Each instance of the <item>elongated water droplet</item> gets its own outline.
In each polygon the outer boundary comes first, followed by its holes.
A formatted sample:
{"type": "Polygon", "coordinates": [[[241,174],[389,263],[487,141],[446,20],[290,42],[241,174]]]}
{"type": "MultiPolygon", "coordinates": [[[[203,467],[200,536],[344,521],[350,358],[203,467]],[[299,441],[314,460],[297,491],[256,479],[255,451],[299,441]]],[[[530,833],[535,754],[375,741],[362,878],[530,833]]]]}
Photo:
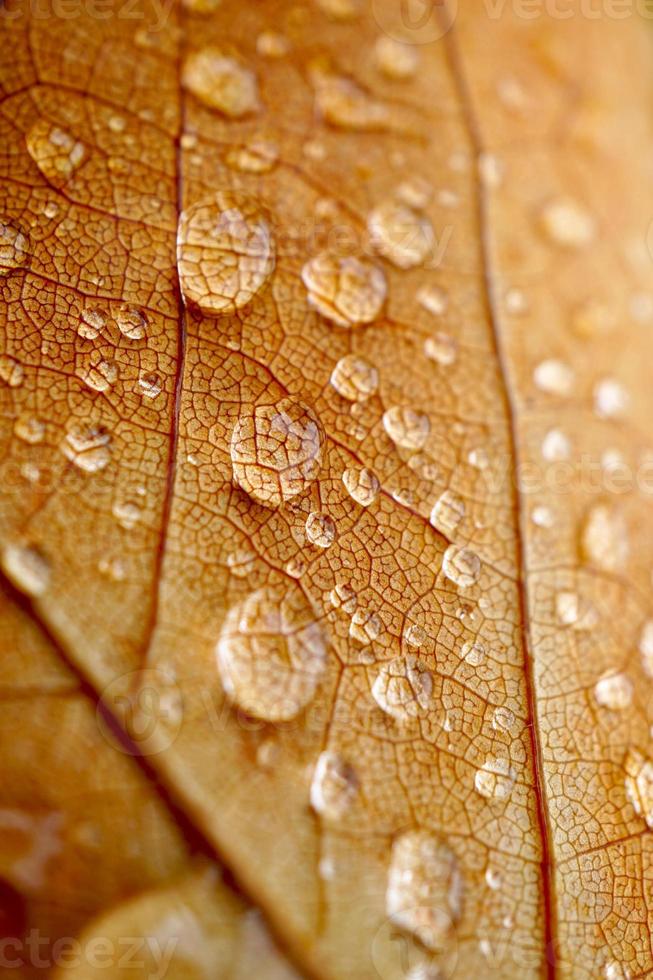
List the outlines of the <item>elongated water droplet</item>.
{"type": "Polygon", "coordinates": [[[613,711],[623,710],[631,706],[634,690],[633,685],[629,678],[623,673],[608,673],[599,679],[594,688],[594,697],[599,705],[613,711]]]}
{"type": "Polygon", "coordinates": [[[605,504],[596,504],[589,511],[581,529],[581,550],[584,558],[593,565],[607,572],[616,572],[623,568],[628,558],[629,549],[627,527],[621,515],[605,504]]]}
{"type": "Polygon", "coordinates": [[[458,353],[458,345],[455,339],[448,335],[443,333],[438,333],[426,339],[424,343],[424,354],[431,360],[442,366],[450,366],[456,361],[458,353]]]}
{"type": "Polygon", "coordinates": [[[626,755],[625,764],[625,784],[626,794],[636,813],[644,818],[649,828],[653,829],[653,762],[636,749],[631,747],[626,755]]]}
{"type": "Polygon", "coordinates": [[[162,392],[162,386],[161,381],[157,374],[153,373],[147,373],[140,376],[138,383],[143,397],[154,400],[162,392]]]}
{"type": "Polygon", "coordinates": [[[354,613],[351,620],[349,632],[350,636],[362,645],[366,645],[377,639],[383,628],[383,624],[381,619],[375,611],[363,608],[357,608],[354,613]]]}
{"type": "Polygon", "coordinates": [[[116,323],[122,335],[131,340],[141,340],[145,338],[147,331],[147,318],[144,312],[136,307],[125,304],[119,308],[115,315],[116,323]]]}
{"type": "Polygon", "coordinates": [[[352,587],[345,583],[340,583],[330,592],[330,600],[334,608],[340,608],[345,612],[351,615],[356,609],[358,604],[358,600],[355,592],[352,587]]]}
{"type": "Polygon", "coordinates": [[[552,201],[546,205],[542,213],[542,226],[545,233],[551,242],[564,248],[573,249],[579,249],[589,244],[593,239],[596,232],[596,223],[594,218],[582,204],[569,198],[561,198],[552,201]]]}
{"type": "Polygon", "coordinates": [[[317,5],[322,12],[332,19],[339,21],[348,21],[356,18],[361,13],[361,0],[316,0],[317,5]]]}
{"type": "Polygon", "coordinates": [[[312,700],[326,665],[326,648],[322,631],[300,589],[294,586],[287,591],[268,586],[258,590],[231,608],[225,620],[216,649],[218,670],[225,691],[238,707],[250,715],[268,721],[282,721],[292,719],[312,700]]]}
{"type": "Polygon", "coordinates": [[[419,53],[415,45],[399,41],[387,35],[380,35],[375,44],[374,53],[376,64],[380,71],[390,79],[399,81],[412,78],[416,74],[419,64],[419,53]]]}
{"type": "Polygon", "coordinates": [[[62,445],[63,454],[80,469],[88,473],[95,473],[105,468],[111,460],[110,435],[102,426],[74,426],[66,435],[62,445]]]}
{"type": "Polygon", "coordinates": [[[541,450],[543,458],[549,462],[556,462],[565,460],[569,458],[571,451],[571,444],[567,436],[560,429],[551,429],[545,436],[542,445],[541,450]]]}
{"type": "Polygon", "coordinates": [[[83,162],[87,154],[84,144],[66,131],[45,119],[39,119],[30,129],[26,136],[26,144],[30,155],[46,179],[56,187],[60,187],[67,183],[83,162]]]}
{"type": "Polygon", "coordinates": [[[426,664],[413,655],[398,657],[382,666],[372,686],[372,694],[376,702],[383,711],[400,721],[416,717],[428,710],[433,690],[433,678],[426,664]]]}
{"type": "Polygon", "coordinates": [[[386,105],[372,98],[351,79],[338,75],[318,65],[310,74],[315,93],[315,105],[317,113],[330,125],[340,129],[366,131],[382,131],[390,124],[390,114],[386,105]]]}
{"type": "Polygon", "coordinates": [[[257,112],[260,108],[257,79],[253,72],[238,60],[215,46],[208,46],[189,55],[185,61],[182,73],[182,85],[207,106],[218,111],[231,119],[238,119],[257,112]]]}
{"type": "Polygon", "coordinates": [[[91,365],[83,375],[83,380],[92,390],[100,392],[106,391],[114,384],[118,377],[118,369],[114,360],[102,360],[95,365],[91,365]]]}
{"type": "Polygon", "coordinates": [[[603,972],[604,980],[631,980],[631,974],[627,967],[618,961],[612,960],[605,964],[603,972]]]}
{"type": "Polygon", "coordinates": [[[336,529],[333,519],[327,514],[320,512],[312,512],[308,517],[306,523],[306,534],[309,541],[313,544],[321,548],[329,548],[335,539],[336,529]]]}
{"type": "Polygon", "coordinates": [[[380,490],[380,483],[373,471],[367,468],[353,467],[349,467],[344,471],[342,479],[347,491],[354,500],[362,506],[367,507],[371,505],[376,499],[380,490]]]}
{"type": "Polygon", "coordinates": [[[513,711],[505,706],[499,706],[494,709],[492,720],[492,726],[495,730],[513,733],[517,730],[517,720],[513,711]]]}
{"type": "Polygon", "coordinates": [[[259,174],[270,172],[276,165],[279,155],[278,147],[267,140],[253,140],[244,146],[234,147],[228,150],[225,156],[225,162],[232,168],[243,172],[259,174]]]}
{"type": "Polygon", "coordinates": [[[351,354],[345,356],[338,361],[331,375],[330,382],[337,392],[345,398],[354,402],[364,401],[373,395],[377,390],[379,381],[377,370],[362,358],[356,355],[351,354]]]}
{"type": "Polygon", "coordinates": [[[421,449],[426,442],[430,432],[430,423],[427,415],[406,407],[392,406],[383,414],[383,426],[388,436],[398,447],[415,451],[421,449]]]}
{"type": "Polygon", "coordinates": [[[476,583],[480,575],[481,563],[476,553],[467,548],[460,548],[451,544],[444,553],[442,567],[444,575],[455,584],[462,588],[470,587],[476,583]]]}
{"type": "Polygon", "coordinates": [[[422,264],[433,250],[434,236],[433,228],[428,218],[402,203],[388,199],[372,211],[368,219],[368,229],[372,243],[378,252],[399,268],[404,269],[412,268],[422,264]]]}
{"type": "Polygon", "coordinates": [[[3,549],[1,561],[3,570],[7,577],[17,589],[31,597],[37,597],[43,595],[47,589],[50,581],[51,572],[50,563],[37,547],[30,545],[17,543],[8,545],[3,549]]]}
{"type": "Polygon", "coordinates": [[[465,515],[465,506],[463,500],[451,490],[445,490],[433,506],[430,516],[430,524],[445,536],[450,537],[456,530],[465,515]]]}
{"type": "Polygon", "coordinates": [[[5,219],[0,222],[0,276],[5,276],[16,270],[23,268],[28,265],[30,254],[30,247],[28,238],[19,228],[5,219]]]}
{"type": "Polygon", "coordinates": [[[217,316],[234,312],[249,303],[268,281],[275,268],[275,247],[268,220],[261,208],[252,199],[225,191],[201,201],[181,213],[177,235],[177,262],[181,288],[186,304],[197,307],[207,316],[217,316]]]}
{"type": "Polygon", "coordinates": [[[449,943],[452,931],[461,914],[462,902],[462,880],[456,855],[446,844],[434,835],[425,831],[415,830],[404,833],[394,841],[389,872],[386,896],[386,911],[392,922],[414,936],[430,950],[443,950],[449,943]]]}
{"type": "Polygon", "coordinates": [[[310,804],[316,812],[326,819],[336,821],[342,818],[353,802],[358,791],[358,780],[354,767],[334,751],[324,751],[319,756],[314,772],[310,793],[310,804]]]}
{"type": "Polygon", "coordinates": [[[486,761],[481,769],[477,770],[474,781],[476,791],[482,796],[489,799],[503,800],[510,796],[517,776],[506,759],[491,758],[486,761]]]}
{"type": "Polygon", "coordinates": [[[77,329],[78,334],[85,339],[92,340],[96,339],[106,326],[106,316],[102,311],[93,308],[89,308],[82,311],[80,320],[77,329]]]}
{"type": "Polygon", "coordinates": [[[639,651],[641,655],[643,667],[648,675],[653,677],[653,620],[647,620],[644,625],[641,632],[639,642],[639,651]]]}
{"type": "Polygon", "coordinates": [[[250,497],[267,506],[278,506],[300,493],[317,477],[321,464],[324,441],[324,431],[315,413],[303,403],[285,397],[276,405],[259,405],[251,412],[240,417],[234,427],[231,440],[231,458],[235,480],[250,497]]]}
{"type": "Polygon", "coordinates": [[[23,365],[13,357],[4,354],[0,356],[0,380],[6,384],[10,388],[19,388],[23,383],[25,375],[23,365]]]}
{"type": "Polygon", "coordinates": [[[448,299],[446,294],[443,289],[437,286],[424,286],[418,291],[417,298],[418,303],[426,310],[434,316],[441,316],[446,312],[448,304],[448,299]]]}
{"type": "Polygon", "coordinates": [[[385,275],[381,269],[365,258],[352,255],[338,256],[335,252],[327,250],[317,255],[303,266],[302,279],[307,290],[309,303],[322,315],[340,327],[350,328],[371,322],[379,316],[385,301],[387,289],[385,275]]]}

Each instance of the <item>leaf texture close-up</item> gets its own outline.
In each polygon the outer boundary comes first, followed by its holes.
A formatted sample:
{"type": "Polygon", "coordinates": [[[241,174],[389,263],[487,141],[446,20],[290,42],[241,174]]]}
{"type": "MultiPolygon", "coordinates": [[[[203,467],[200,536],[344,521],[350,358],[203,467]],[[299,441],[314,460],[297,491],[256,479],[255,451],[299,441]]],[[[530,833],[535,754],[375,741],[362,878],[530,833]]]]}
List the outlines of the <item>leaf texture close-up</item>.
{"type": "Polygon", "coordinates": [[[653,977],[653,13],[645,3],[408,0],[3,0],[0,20],[0,978],[179,980],[422,980],[653,977]]]}

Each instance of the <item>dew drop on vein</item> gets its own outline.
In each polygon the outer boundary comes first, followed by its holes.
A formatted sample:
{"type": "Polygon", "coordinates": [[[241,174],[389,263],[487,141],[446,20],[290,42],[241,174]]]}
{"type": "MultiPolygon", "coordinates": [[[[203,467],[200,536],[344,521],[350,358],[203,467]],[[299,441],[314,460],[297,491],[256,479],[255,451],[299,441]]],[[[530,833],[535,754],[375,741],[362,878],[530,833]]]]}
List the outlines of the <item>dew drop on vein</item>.
{"type": "Polygon", "coordinates": [[[231,458],[235,482],[251,497],[263,505],[277,507],[299,494],[317,477],[320,469],[325,440],[324,429],[313,410],[292,398],[285,398],[275,405],[260,405],[238,419],[231,435],[231,458]]]}
{"type": "Polygon", "coordinates": [[[326,667],[326,646],[322,630],[300,589],[295,586],[289,589],[267,586],[256,591],[230,609],[224,622],[216,649],[217,665],[224,690],[234,703],[246,713],[266,721],[285,721],[293,718],[310,703],[326,667]]]}
{"type": "Polygon", "coordinates": [[[462,911],[462,879],[457,858],[449,846],[433,834],[419,829],[402,834],[393,843],[386,895],[386,911],[392,922],[412,935],[430,950],[445,950],[462,911]]]}
{"type": "Polygon", "coordinates": [[[267,173],[274,169],[279,157],[279,152],[276,145],[264,139],[254,139],[244,145],[230,148],[225,155],[225,162],[233,169],[247,173],[260,174],[267,173]]]}
{"type": "Polygon", "coordinates": [[[315,64],[312,68],[310,75],[315,94],[315,107],[318,115],[327,123],[336,128],[347,130],[377,132],[388,128],[391,122],[390,109],[383,103],[373,98],[363,89],[350,79],[336,74],[323,64],[315,64]]]}
{"type": "Polygon", "coordinates": [[[177,264],[181,290],[186,304],[211,317],[232,313],[251,302],[271,278],[275,265],[275,245],[268,218],[262,209],[253,199],[226,191],[222,191],[198,202],[181,213],[177,235],[177,264]]]}
{"type": "Polygon", "coordinates": [[[457,358],[458,352],[458,345],[456,340],[452,336],[439,332],[427,338],[424,343],[424,352],[426,357],[430,360],[442,366],[450,366],[454,364],[457,358]]]}
{"type": "Polygon", "coordinates": [[[355,800],[358,790],[358,779],[353,766],[337,753],[332,751],[324,751],[319,755],[314,771],[310,791],[310,801],[313,808],[319,815],[329,820],[337,821],[342,818],[355,800]]]}
{"type": "Polygon", "coordinates": [[[398,657],[383,665],[379,671],[372,685],[372,695],[375,701],[384,712],[399,721],[404,721],[418,716],[428,710],[433,692],[433,677],[425,662],[411,654],[404,657],[398,657]]]}
{"type": "Polygon", "coordinates": [[[324,250],[308,261],[304,266],[301,274],[310,305],[324,317],[340,327],[351,328],[370,323],[378,317],[382,310],[387,295],[387,285],[384,273],[377,265],[362,256],[350,255],[341,256],[331,250],[324,250]]]}

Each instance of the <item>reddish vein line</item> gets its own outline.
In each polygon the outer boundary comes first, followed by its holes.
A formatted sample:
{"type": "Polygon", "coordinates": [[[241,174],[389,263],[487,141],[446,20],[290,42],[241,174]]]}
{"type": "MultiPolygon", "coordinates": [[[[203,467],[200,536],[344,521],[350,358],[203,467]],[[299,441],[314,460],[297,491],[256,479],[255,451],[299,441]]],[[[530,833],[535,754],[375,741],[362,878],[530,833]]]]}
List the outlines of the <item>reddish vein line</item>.
{"type": "MultiPolygon", "coordinates": [[[[521,625],[525,665],[525,689],[530,722],[528,729],[534,766],[534,789],[542,849],[541,874],[544,910],[545,970],[547,980],[555,980],[557,953],[555,931],[556,897],[553,876],[553,848],[548,815],[543,761],[538,731],[538,715],[530,632],[530,623],[526,585],[527,568],[525,542],[525,517],[519,492],[515,485],[513,492],[513,507],[516,518],[517,541],[516,546],[519,571],[518,587],[521,625]]],[[[515,470],[519,468],[520,457],[516,424],[517,410],[509,382],[508,360],[500,332],[491,273],[488,205],[483,185],[477,179],[476,209],[484,284],[484,302],[491,327],[492,341],[503,381],[503,392],[507,410],[509,435],[515,470]]],[[[448,12],[444,10],[441,17],[444,33],[445,52],[459,97],[465,123],[476,160],[484,148],[469,89],[454,33],[454,23],[448,12]]]]}

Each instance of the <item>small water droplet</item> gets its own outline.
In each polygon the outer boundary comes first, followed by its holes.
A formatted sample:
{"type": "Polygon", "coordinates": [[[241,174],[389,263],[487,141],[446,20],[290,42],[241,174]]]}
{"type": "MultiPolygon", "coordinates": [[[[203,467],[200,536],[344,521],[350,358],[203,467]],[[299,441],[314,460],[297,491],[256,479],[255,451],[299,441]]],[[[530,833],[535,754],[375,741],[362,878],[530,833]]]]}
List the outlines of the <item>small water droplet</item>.
{"type": "Polygon", "coordinates": [[[594,406],[596,414],[602,418],[622,418],[627,412],[630,401],[629,394],[622,384],[613,378],[605,378],[598,382],[594,389],[594,406]]]}
{"type": "Polygon", "coordinates": [[[114,384],[118,377],[118,369],[114,360],[102,360],[96,365],[91,365],[83,375],[83,380],[91,389],[99,392],[103,392],[109,389],[113,383],[114,384]]]}
{"type": "Polygon", "coordinates": [[[639,641],[639,651],[641,655],[644,668],[646,672],[649,676],[653,677],[653,620],[648,620],[643,625],[639,641]]]}
{"type": "Polygon", "coordinates": [[[309,303],[322,315],[340,327],[349,328],[372,322],[380,313],[386,300],[387,286],[385,276],[380,268],[365,258],[352,255],[340,256],[328,250],[320,253],[306,263],[301,271],[302,279],[307,290],[309,303]]]}
{"type": "Polygon", "coordinates": [[[385,76],[393,80],[400,81],[410,79],[416,74],[419,64],[419,53],[416,46],[396,40],[388,35],[380,35],[375,43],[374,54],[377,67],[385,76]]]}
{"type": "Polygon", "coordinates": [[[425,663],[411,654],[404,657],[398,657],[382,666],[372,685],[372,695],[375,701],[383,711],[400,721],[417,717],[428,709],[433,691],[433,678],[425,663]]]}
{"type": "Polygon", "coordinates": [[[412,647],[417,649],[424,646],[428,642],[429,638],[424,628],[417,624],[411,624],[405,629],[404,637],[407,644],[412,647]]]}
{"type": "Polygon", "coordinates": [[[37,597],[43,595],[47,589],[50,581],[51,573],[50,563],[38,548],[32,545],[15,543],[6,545],[2,552],[1,562],[4,573],[16,588],[30,597],[37,597]]]}
{"type": "Polygon", "coordinates": [[[614,711],[624,710],[631,705],[634,691],[632,682],[624,673],[607,673],[598,680],[594,688],[594,696],[597,703],[601,706],[614,711]]]}
{"type": "Polygon", "coordinates": [[[399,447],[414,451],[422,449],[430,433],[430,423],[427,415],[402,406],[392,406],[383,415],[383,426],[390,439],[399,447]]]}
{"type": "Polygon", "coordinates": [[[319,755],[314,772],[310,792],[310,801],[313,808],[319,815],[328,820],[340,820],[351,806],[358,791],[358,781],[354,767],[334,751],[324,751],[319,755]]]}
{"type": "Polygon", "coordinates": [[[440,839],[427,831],[413,830],[400,835],[393,844],[386,895],[386,911],[393,923],[413,935],[430,950],[443,950],[448,945],[453,928],[460,916],[462,905],[462,880],[457,859],[453,851],[440,839]]]}
{"type": "Polygon", "coordinates": [[[317,477],[321,464],[325,437],[323,429],[315,413],[305,405],[291,398],[284,398],[276,405],[259,405],[251,412],[240,417],[233,429],[231,440],[231,456],[234,478],[238,484],[250,497],[267,506],[278,506],[300,493],[317,477]]]}
{"type": "Polygon", "coordinates": [[[87,426],[75,425],[66,435],[62,445],[63,454],[80,469],[88,473],[95,473],[105,468],[111,460],[110,435],[102,426],[87,426]]]}
{"type": "Polygon", "coordinates": [[[351,621],[349,631],[350,636],[362,645],[366,645],[376,640],[380,634],[383,628],[383,623],[379,616],[375,611],[363,608],[357,608],[354,612],[351,621]]]}
{"type": "Polygon", "coordinates": [[[331,375],[330,383],[341,396],[351,401],[356,402],[364,401],[370,397],[377,391],[379,380],[377,370],[364,359],[356,355],[351,354],[345,356],[338,361],[331,375]]]}
{"type": "Polygon", "coordinates": [[[136,504],[130,501],[121,501],[114,503],[112,510],[113,515],[119,524],[124,528],[128,530],[132,529],[141,520],[141,508],[136,504]]]}
{"type": "Polygon", "coordinates": [[[0,222],[0,276],[4,276],[14,271],[25,267],[28,263],[30,255],[30,247],[28,238],[19,228],[5,219],[0,222]]]}
{"type": "Polygon", "coordinates": [[[100,573],[115,582],[120,582],[124,580],[126,576],[126,572],[124,562],[119,558],[102,558],[98,564],[98,569],[100,573]]]}
{"type": "Polygon", "coordinates": [[[615,960],[611,960],[605,964],[603,972],[605,980],[631,980],[631,974],[627,967],[615,960]]]}
{"type": "Polygon", "coordinates": [[[499,706],[494,709],[492,720],[492,726],[494,730],[514,733],[517,727],[517,720],[513,711],[505,706],[499,706]]]}
{"type": "Polygon", "coordinates": [[[45,178],[56,187],[60,187],[69,181],[86,157],[86,150],[83,143],[69,133],[45,119],[40,119],[32,125],[25,138],[28,152],[45,178]]]}
{"type": "Polygon", "coordinates": [[[147,373],[141,375],[138,382],[142,396],[152,400],[158,397],[162,390],[161,381],[157,374],[153,373],[147,373]]]}
{"type": "Polygon", "coordinates": [[[630,748],[627,753],[625,761],[625,784],[626,794],[636,813],[644,818],[649,828],[653,829],[653,762],[645,757],[638,749],[630,748]]]}
{"type": "Polygon", "coordinates": [[[132,340],[141,340],[145,338],[147,330],[147,319],[143,311],[135,307],[126,304],[121,306],[115,315],[116,323],[122,335],[132,340]]]}
{"type": "Polygon", "coordinates": [[[276,145],[266,140],[260,139],[254,139],[243,146],[237,146],[228,150],[225,156],[226,163],[234,169],[244,172],[257,174],[268,173],[274,168],[278,160],[279,152],[276,145]]]}
{"type": "Polygon", "coordinates": [[[512,315],[518,316],[522,315],[528,311],[529,307],[528,299],[522,290],[514,287],[507,290],[504,301],[506,312],[512,315]]]}
{"type": "Polygon", "coordinates": [[[560,429],[552,429],[547,432],[542,443],[541,452],[544,459],[549,462],[556,462],[568,459],[571,453],[571,444],[569,439],[560,429]]]}
{"type": "Polygon", "coordinates": [[[500,872],[492,868],[488,867],[485,874],[485,879],[488,887],[495,891],[500,889],[503,884],[503,879],[500,872]]]}
{"type": "Polygon", "coordinates": [[[555,522],[553,513],[547,506],[535,506],[531,512],[531,521],[537,526],[543,528],[549,528],[553,527],[555,522]]]}
{"type": "Polygon", "coordinates": [[[587,245],[594,239],[596,232],[596,223],[594,218],[585,207],[578,202],[568,198],[561,198],[549,202],[542,211],[541,219],[544,233],[553,244],[569,249],[578,249],[587,245]]]}
{"type": "Polygon", "coordinates": [[[185,61],[182,73],[182,85],[206,106],[216,110],[231,119],[239,119],[259,111],[260,105],[257,80],[254,72],[234,57],[226,54],[219,48],[214,46],[208,46],[189,55],[185,61]]]}
{"type": "Polygon", "coordinates": [[[369,131],[380,131],[386,128],[390,120],[388,108],[382,103],[372,98],[351,79],[334,74],[319,65],[311,72],[311,79],[314,87],[316,112],[324,121],[337,128],[348,130],[369,131]]]}
{"type": "Polygon", "coordinates": [[[547,393],[562,396],[569,395],[573,388],[575,378],[573,370],[563,362],[555,359],[549,359],[538,364],[533,373],[534,383],[539,389],[547,393]]]}
{"type": "Polygon", "coordinates": [[[96,339],[106,325],[106,318],[104,313],[96,309],[90,308],[82,311],[80,322],[77,329],[78,334],[85,339],[92,340],[96,339]]]}
{"type": "Polygon", "coordinates": [[[617,572],[625,566],[629,551],[627,528],[621,516],[606,504],[596,504],[589,511],[581,529],[581,550],[584,558],[593,565],[607,572],[617,572]]]}
{"type": "Polygon", "coordinates": [[[443,366],[450,366],[456,361],[458,352],[458,345],[456,340],[447,334],[441,333],[437,333],[424,341],[424,354],[431,360],[443,366]]]}
{"type": "Polygon", "coordinates": [[[486,799],[504,800],[508,798],[512,792],[516,778],[516,774],[510,765],[507,759],[488,758],[481,769],[477,770],[474,781],[476,791],[486,799]]]}
{"type": "Polygon", "coordinates": [[[282,34],[275,31],[265,31],[257,36],[256,46],[257,52],[260,56],[275,59],[279,59],[286,56],[290,50],[290,41],[282,34]]]}
{"type": "Polygon", "coordinates": [[[227,565],[232,575],[238,578],[246,578],[254,570],[256,559],[256,553],[249,549],[238,549],[228,555],[227,560],[227,565]]]}
{"type": "Polygon", "coordinates": [[[497,188],[502,184],[504,177],[504,166],[501,160],[495,155],[489,152],[483,152],[478,155],[477,166],[479,177],[484,186],[490,188],[497,188]]]}
{"type": "Polygon", "coordinates": [[[583,303],[572,312],[571,323],[572,328],[580,337],[590,338],[610,332],[617,325],[617,320],[612,310],[603,303],[594,298],[583,303]]]}
{"type": "Polygon", "coordinates": [[[483,470],[488,468],[490,461],[489,456],[486,450],[482,448],[475,448],[470,451],[468,455],[468,460],[469,464],[477,469],[483,470]]]}
{"type": "Polygon", "coordinates": [[[484,644],[479,640],[472,640],[465,643],[462,648],[461,655],[465,662],[475,667],[479,666],[486,660],[486,652],[484,644]]]}
{"type": "Polygon", "coordinates": [[[349,615],[353,614],[357,607],[358,602],[356,594],[352,587],[344,583],[336,585],[330,594],[330,601],[335,608],[341,608],[349,615]]]}
{"type": "Polygon", "coordinates": [[[336,529],[334,521],[328,514],[320,512],[312,512],[308,517],[306,523],[306,534],[309,542],[321,548],[329,548],[335,539],[336,529]]]}
{"type": "Polygon", "coordinates": [[[470,549],[450,545],[444,553],[442,568],[444,575],[455,584],[462,588],[470,587],[476,583],[480,575],[481,569],[481,563],[477,554],[470,549]]]}
{"type": "Polygon", "coordinates": [[[433,506],[430,516],[430,524],[445,536],[450,537],[456,530],[465,515],[465,506],[463,500],[451,490],[445,490],[433,506]]]}
{"type": "Polygon", "coordinates": [[[253,200],[224,190],[199,202],[181,213],[177,235],[177,261],[181,289],[186,303],[197,308],[207,316],[217,316],[234,312],[249,303],[270,279],[275,267],[275,246],[268,221],[263,211],[253,200]]]}
{"type": "Polygon", "coordinates": [[[432,185],[425,179],[417,175],[413,175],[408,177],[400,183],[396,189],[395,196],[398,200],[411,208],[419,211],[425,208],[431,200],[433,193],[432,185]]]}
{"type": "Polygon", "coordinates": [[[417,301],[422,307],[434,316],[441,316],[446,312],[448,305],[448,299],[446,294],[442,288],[432,285],[421,287],[417,294],[417,301]]]}
{"type": "Polygon", "coordinates": [[[346,21],[354,19],[360,14],[361,9],[360,0],[316,0],[316,3],[320,10],[330,18],[339,21],[346,21]]]}
{"type": "Polygon", "coordinates": [[[217,665],[225,692],[242,710],[255,717],[268,721],[284,721],[294,718],[312,699],[326,666],[326,647],[321,629],[300,589],[296,585],[286,591],[268,586],[256,591],[230,609],[225,620],[216,649],[217,665]]]}
{"type": "Polygon", "coordinates": [[[14,432],[16,436],[25,442],[33,445],[42,442],[44,438],[46,429],[45,422],[38,418],[28,415],[21,415],[16,420],[14,424],[14,432]]]}
{"type": "Polygon", "coordinates": [[[0,378],[9,388],[18,388],[23,384],[25,375],[23,365],[18,361],[8,355],[4,354],[0,356],[0,378]]]}
{"type": "Polygon", "coordinates": [[[349,467],[344,472],[342,478],[344,484],[347,491],[354,500],[362,506],[367,507],[371,505],[376,499],[380,490],[380,484],[378,479],[372,470],[364,467],[349,467]]]}
{"type": "Polygon", "coordinates": [[[413,268],[423,263],[432,251],[434,240],[433,228],[428,218],[403,203],[390,199],[383,202],[370,213],[367,224],[371,242],[377,251],[396,266],[402,269],[413,268]]]}

